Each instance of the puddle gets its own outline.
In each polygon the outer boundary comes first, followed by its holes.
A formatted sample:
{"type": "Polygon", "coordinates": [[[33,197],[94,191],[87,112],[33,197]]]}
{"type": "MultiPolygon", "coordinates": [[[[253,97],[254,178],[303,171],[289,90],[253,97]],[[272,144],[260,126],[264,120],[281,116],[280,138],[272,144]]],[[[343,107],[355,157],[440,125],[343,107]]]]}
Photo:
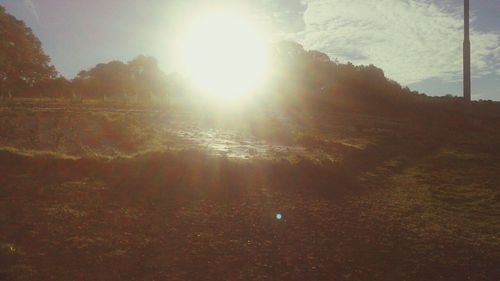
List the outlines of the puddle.
{"type": "MultiPolygon", "coordinates": [[[[193,148],[203,150],[213,155],[237,159],[296,159],[303,158],[323,161],[326,160],[334,162],[339,159],[339,155],[335,155],[331,152],[294,145],[271,143],[256,137],[239,128],[228,129],[205,126],[203,120],[188,116],[171,114],[167,116],[155,113],[143,114],[114,115],[86,114],[69,114],[65,112],[56,112],[44,115],[36,113],[18,113],[17,119],[0,118],[1,124],[0,131],[0,146],[37,151],[54,151],[73,156],[93,156],[100,155],[104,156],[131,155],[139,151],[170,149],[176,150],[189,149],[193,148]]],[[[288,128],[289,124],[283,123],[288,128]]]]}
{"type": "Polygon", "coordinates": [[[183,129],[168,129],[168,133],[177,137],[188,143],[192,146],[203,149],[215,155],[238,159],[267,159],[292,158],[327,159],[331,161],[335,161],[335,157],[321,151],[311,150],[301,146],[294,146],[269,143],[258,139],[250,135],[244,134],[238,132],[224,131],[213,129],[191,128],[189,130],[183,129]]]}

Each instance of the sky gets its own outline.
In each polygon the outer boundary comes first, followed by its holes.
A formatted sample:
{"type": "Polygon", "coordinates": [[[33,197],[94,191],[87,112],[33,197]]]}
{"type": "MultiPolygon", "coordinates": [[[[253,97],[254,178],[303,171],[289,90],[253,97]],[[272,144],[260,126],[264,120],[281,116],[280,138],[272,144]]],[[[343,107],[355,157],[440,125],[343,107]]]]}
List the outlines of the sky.
{"type": "MultiPolygon", "coordinates": [[[[373,64],[383,69],[387,77],[415,90],[432,95],[462,95],[463,0],[231,0],[143,0],[79,0],[0,0],[9,13],[26,22],[40,39],[44,49],[60,73],[71,79],[81,70],[90,68],[98,63],[114,60],[128,61],[140,54],[153,56],[158,59],[163,70],[167,73],[177,71],[175,52],[172,51],[186,22],[207,10],[207,5],[222,7],[236,6],[250,15],[253,21],[267,30],[270,40],[276,41],[285,39],[299,42],[307,49],[318,50],[341,62],[349,61],[355,64],[373,64]]],[[[500,12],[500,0],[471,0],[472,90],[473,99],[500,100],[500,12]]]]}

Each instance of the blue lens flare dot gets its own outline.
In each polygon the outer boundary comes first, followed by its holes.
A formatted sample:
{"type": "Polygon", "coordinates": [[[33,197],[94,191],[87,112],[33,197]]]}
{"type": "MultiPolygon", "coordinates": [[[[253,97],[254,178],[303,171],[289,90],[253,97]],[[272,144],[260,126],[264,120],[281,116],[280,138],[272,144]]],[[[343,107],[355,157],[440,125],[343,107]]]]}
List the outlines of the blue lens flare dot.
{"type": "Polygon", "coordinates": [[[276,220],[282,220],[283,218],[283,214],[281,213],[276,213],[275,216],[276,220]]]}

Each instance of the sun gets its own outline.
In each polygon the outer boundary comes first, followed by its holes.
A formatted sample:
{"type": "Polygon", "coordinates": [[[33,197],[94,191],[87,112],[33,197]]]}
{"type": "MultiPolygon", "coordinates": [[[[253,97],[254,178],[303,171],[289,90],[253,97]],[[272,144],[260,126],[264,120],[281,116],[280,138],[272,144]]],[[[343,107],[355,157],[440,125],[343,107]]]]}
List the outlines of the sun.
{"type": "Polygon", "coordinates": [[[267,43],[263,32],[254,24],[243,16],[235,14],[213,13],[215,14],[206,15],[193,22],[186,32],[181,44],[182,64],[183,70],[198,89],[212,98],[216,98],[218,103],[236,99],[246,96],[260,86],[266,76],[268,68],[267,49],[267,43]]]}

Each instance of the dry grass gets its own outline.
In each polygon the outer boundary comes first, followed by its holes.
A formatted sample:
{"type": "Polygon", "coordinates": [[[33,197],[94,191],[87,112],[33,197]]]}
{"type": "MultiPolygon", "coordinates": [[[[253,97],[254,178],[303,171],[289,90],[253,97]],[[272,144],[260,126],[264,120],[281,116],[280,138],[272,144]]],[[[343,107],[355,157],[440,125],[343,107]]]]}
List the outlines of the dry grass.
{"type": "Polygon", "coordinates": [[[485,122],[467,131],[437,128],[433,125],[348,113],[286,119],[263,115],[244,123],[200,122],[206,119],[178,110],[156,111],[145,108],[136,113],[101,110],[97,104],[79,109],[56,109],[53,105],[20,104],[15,108],[1,107],[0,192],[0,280],[493,280],[499,273],[495,261],[500,260],[499,161],[497,124],[485,122]],[[252,157],[230,157],[241,148],[253,148],[252,157]],[[222,144],[231,148],[224,154],[214,148],[222,144]],[[271,126],[281,125],[283,133],[269,131],[271,126]],[[285,216],[280,222],[273,217],[278,211],[285,216]],[[59,134],[63,136],[43,142],[43,138],[59,134]]]}

